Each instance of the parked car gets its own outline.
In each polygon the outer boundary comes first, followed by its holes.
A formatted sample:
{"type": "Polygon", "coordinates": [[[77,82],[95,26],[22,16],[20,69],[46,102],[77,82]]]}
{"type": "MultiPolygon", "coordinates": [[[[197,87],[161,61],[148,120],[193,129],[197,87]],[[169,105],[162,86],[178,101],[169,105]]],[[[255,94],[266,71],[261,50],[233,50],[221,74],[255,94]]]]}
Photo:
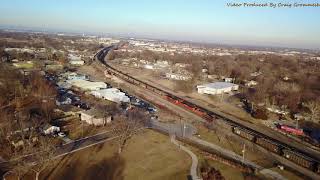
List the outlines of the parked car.
{"type": "Polygon", "coordinates": [[[91,109],[89,105],[85,103],[81,103],[81,104],[77,106],[80,108],[86,110],[90,110],[91,109]]]}

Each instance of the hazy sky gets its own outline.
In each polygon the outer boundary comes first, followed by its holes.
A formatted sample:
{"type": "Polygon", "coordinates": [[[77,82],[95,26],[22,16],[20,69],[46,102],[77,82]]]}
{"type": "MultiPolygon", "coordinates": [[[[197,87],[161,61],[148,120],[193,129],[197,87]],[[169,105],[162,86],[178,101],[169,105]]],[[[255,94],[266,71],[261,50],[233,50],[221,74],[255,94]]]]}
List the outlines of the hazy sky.
{"type": "MultiPolygon", "coordinates": [[[[312,48],[320,48],[320,7],[290,8],[235,8],[227,7],[227,2],[290,2],[290,0],[282,1],[249,0],[245,1],[241,0],[228,1],[220,0],[1,0],[0,11],[0,25],[9,25],[52,29],[68,31],[91,32],[96,32],[169,39],[198,41],[218,43],[245,44],[243,45],[267,45],[312,48]]],[[[320,0],[296,0],[296,2],[305,2],[320,3],[320,0]]]]}

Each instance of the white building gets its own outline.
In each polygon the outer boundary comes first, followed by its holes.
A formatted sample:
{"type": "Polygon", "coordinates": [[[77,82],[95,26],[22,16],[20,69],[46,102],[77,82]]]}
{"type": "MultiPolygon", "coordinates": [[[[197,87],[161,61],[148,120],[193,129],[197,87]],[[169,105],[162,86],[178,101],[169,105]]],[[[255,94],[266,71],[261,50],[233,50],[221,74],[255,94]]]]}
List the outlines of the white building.
{"type": "Polygon", "coordinates": [[[81,57],[80,56],[72,55],[74,54],[69,54],[68,57],[69,61],[80,61],[81,59],[81,57]]]}
{"type": "Polygon", "coordinates": [[[143,66],[146,70],[147,69],[153,70],[154,68],[154,66],[152,65],[147,64],[143,66]]]}
{"type": "Polygon", "coordinates": [[[42,130],[45,135],[49,135],[60,132],[60,127],[49,125],[51,124],[49,124],[45,125],[43,128],[42,126],[42,130]]]}
{"type": "Polygon", "coordinates": [[[262,75],[263,73],[258,71],[258,72],[251,73],[250,76],[255,77],[262,75]]]}
{"type": "Polygon", "coordinates": [[[224,78],[224,81],[230,83],[232,83],[234,80],[234,78],[224,78]]]}
{"type": "Polygon", "coordinates": [[[81,66],[85,64],[86,63],[82,60],[73,60],[68,62],[72,65],[81,66]]]}
{"type": "Polygon", "coordinates": [[[84,80],[79,79],[77,80],[68,80],[67,83],[72,85],[73,86],[77,87],[83,90],[88,90],[93,91],[107,88],[107,84],[103,82],[95,82],[84,80]]]}
{"type": "Polygon", "coordinates": [[[91,94],[98,98],[102,98],[106,100],[112,101],[117,103],[124,102],[130,102],[130,101],[129,97],[125,95],[126,94],[122,92],[118,89],[114,88],[110,88],[108,89],[104,89],[93,91],[92,90],[91,94]]]}
{"type": "Polygon", "coordinates": [[[97,126],[102,126],[106,125],[106,124],[111,122],[112,118],[111,116],[105,116],[105,118],[103,114],[101,114],[97,113],[97,111],[93,109],[92,109],[88,111],[83,111],[80,113],[80,117],[81,121],[84,121],[89,124],[97,126]]]}
{"type": "Polygon", "coordinates": [[[85,75],[75,73],[71,73],[67,75],[67,79],[70,80],[88,80],[88,77],[85,75]]]}
{"type": "Polygon", "coordinates": [[[249,82],[248,80],[245,84],[245,86],[250,87],[255,86],[259,83],[257,81],[251,80],[249,82]]]}
{"type": "Polygon", "coordinates": [[[166,73],[166,78],[170,79],[179,80],[184,80],[185,81],[191,79],[191,76],[184,75],[175,73],[166,73]]]}
{"type": "Polygon", "coordinates": [[[225,82],[214,82],[216,83],[211,83],[203,85],[197,85],[198,93],[203,94],[209,94],[213,95],[225,93],[229,93],[229,92],[238,90],[239,89],[239,85],[231,83],[225,82]]]}

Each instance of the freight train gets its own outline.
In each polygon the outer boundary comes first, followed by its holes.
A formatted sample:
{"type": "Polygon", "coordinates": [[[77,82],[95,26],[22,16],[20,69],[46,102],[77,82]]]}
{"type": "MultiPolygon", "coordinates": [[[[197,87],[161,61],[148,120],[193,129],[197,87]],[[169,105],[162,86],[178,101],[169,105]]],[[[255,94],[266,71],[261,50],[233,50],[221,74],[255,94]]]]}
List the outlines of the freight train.
{"type": "MultiPolygon", "coordinates": [[[[286,144],[282,143],[278,141],[241,124],[235,121],[228,117],[217,112],[213,112],[193,103],[182,98],[174,95],[168,92],[162,90],[152,85],[146,83],[133,77],[114,68],[110,66],[103,61],[98,58],[106,67],[108,72],[112,75],[116,76],[130,83],[152,91],[157,94],[161,96],[168,101],[176,105],[194,113],[209,122],[212,122],[216,119],[220,119],[232,127],[232,131],[237,135],[250,141],[276,154],[280,155],[289,160],[301,166],[319,174],[320,174],[320,163],[317,159],[311,158],[286,144]]],[[[100,57],[104,55],[99,54],[100,57]]]]}
{"type": "Polygon", "coordinates": [[[280,155],[293,162],[301,166],[317,173],[320,174],[320,163],[317,161],[305,155],[285,146],[281,143],[275,142],[269,139],[251,131],[248,131],[247,129],[239,127],[233,127],[233,133],[256,144],[257,144],[271,152],[280,155]]]}

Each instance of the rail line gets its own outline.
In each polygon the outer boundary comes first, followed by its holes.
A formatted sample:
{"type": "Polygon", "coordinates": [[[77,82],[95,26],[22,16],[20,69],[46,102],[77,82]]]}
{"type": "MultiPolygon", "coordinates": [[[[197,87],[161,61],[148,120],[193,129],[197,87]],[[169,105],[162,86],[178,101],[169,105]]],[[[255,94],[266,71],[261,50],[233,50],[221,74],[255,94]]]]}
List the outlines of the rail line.
{"type": "Polygon", "coordinates": [[[105,63],[104,59],[107,54],[109,50],[117,48],[117,46],[110,46],[98,52],[94,58],[98,60],[105,66],[108,73],[126,81],[132,84],[146,89],[152,91],[157,94],[161,96],[169,102],[188,110],[199,116],[207,121],[212,122],[218,119],[223,121],[230,126],[233,133],[262,147],[275,154],[280,155],[285,158],[305,168],[318,174],[320,174],[320,164],[319,157],[315,157],[289,145],[290,144],[285,143],[273,138],[266,135],[240,123],[235,120],[231,116],[223,114],[219,112],[215,112],[211,111],[206,108],[186,100],[173,94],[158,88],[129,75],[105,63]]]}

